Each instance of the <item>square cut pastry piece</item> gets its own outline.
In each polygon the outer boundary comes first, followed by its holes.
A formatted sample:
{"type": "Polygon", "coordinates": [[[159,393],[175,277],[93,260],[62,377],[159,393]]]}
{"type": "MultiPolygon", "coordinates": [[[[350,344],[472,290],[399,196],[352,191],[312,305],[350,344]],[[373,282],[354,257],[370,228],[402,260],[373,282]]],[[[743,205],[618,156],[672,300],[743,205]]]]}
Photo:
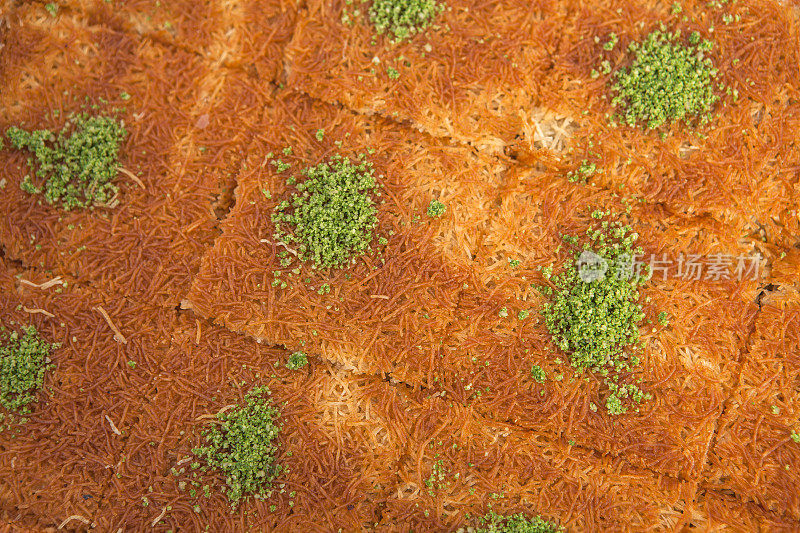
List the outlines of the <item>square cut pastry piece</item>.
{"type": "MultiPolygon", "coordinates": [[[[615,0],[601,3],[583,3],[563,22],[563,36],[548,76],[574,80],[554,94],[552,106],[578,117],[582,125],[572,136],[576,168],[584,158],[608,171],[592,176],[591,181],[609,189],[623,190],[687,215],[710,216],[729,225],[731,233],[767,241],[787,248],[797,244],[800,198],[796,176],[800,155],[794,141],[800,134],[800,83],[796,67],[800,58],[800,40],[796,25],[796,8],[785,2],[750,0],[708,8],[704,2],[661,3],[615,0]],[[694,41],[692,32],[714,44],[708,52],[695,49],[681,60],[675,50],[659,47],[662,63],[672,62],[662,75],[647,76],[646,60],[653,61],[655,52],[638,62],[637,54],[647,47],[647,37],[660,29],[667,32],[683,31],[671,45],[686,52],[694,41]],[[624,124],[629,101],[638,100],[653,119],[667,119],[665,124],[649,130],[646,118],[633,125],[624,124]],[[680,113],[703,101],[706,88],[715,100],[710,106],[706,124],[700,124],[702,117],[688,113],[683,120],[669,122],[670,113],[680,113]],[[698,55],[711,63],[710,67],[687,61],[698,55]],[[711,69],[715,72],[704,86],[697,84],[711,69]],[[619,79],[633,69],[641,75],[619,79]],[[616,83],[624,87],[625,96],[613,88],[616,83]],[[629,45],[640,46],[638,53],[629,49],[629,45]],[[617,107],[609,104],[621,97],[617,107]]],[[[535,164],[535,153],[532,161],[523,154],[521,162],[535,164]]]]}
{"type": "Polygon", "coordinates": [[[705,473],[705,483],[711,489],[732,491],[741,503],[754,502],[769,510],[786,514],[796,520],[800,519],[800,498],[795,490],[798,480],[797,464],[800,459],[800,393],[797,388],[800,377],[800,294],[792,288],[784,287],[763,296],[761,309],[738,383],[733,388],[730,403],[719,424],[718,436],[709,456],[710,467],[705,473]]]}
{"type": "Polygon", "coordinates": [[[313,356],[304,367],[294,370],[285,367],[290,354],[284,350],[261,345],[252,339],[184,314],[180,316],[169,357],[180,364],[162,375],[142,391],[148,398],[128,439],[127,453],[118,478],[105,494],[106,508],[96,521],[101,529],[113,531],[150,525],[154,527],[203,529],[207,524],[215,531],[261,530],[278,531],[369,530],[380,518],[381,506],[396,490],[399,459],[404,449],[391,430],[391,415],[406,410],[401,390],[376,376],[354,375],[313,356]],[[204,470],[205,460],[194,453],[192,448],[208,444],[202,434],[216,423],[215,414],[230,411],[255,387],[268,387],[272,405],[278,409],[275,461],[282,469],[270,484],[272,493],[263,499],[248,496],[240,500],[235,512],[225,492],[228,488],[224,473],[216,469],[204,470]]]}
{"type": "MultiPolygon", "coordinates": [[[[0,130],[4,136],[12,126],[29,132],[47,129],[57,135],[72,114],[84,112],[91,116],[115,117],[127,132],[119,148],[119,170],[112,180],[118,190],[105,204],[65,210],[61,202],[48,203],[42,194],[31,194],[21,189],[27,175],[34,185],[43,189],[46,178],[35,175],[41,168],[28,150],[15,148],[7,137],[0,153],[0,165],[5,169],[0,184],[0,201],[5,209],[0,224],[0,241],[9,257],[116,292],[172,307],[182,299],[198,266],[202,252],[217,234],[217,208],[224,213],[231,194],[224,195],[249,139],[240,124],[254,121],[270,95],[240,71],[210,68],[195,55],[104,27],[88,25],[83,19],[64,13],[55,18],[38,19],[36,3],[17,8],[0,63],[0,71],[8,83],[0,95],[0,130]]],[[[64,132],[67,138],[76,132],[77,126],[64,132]]]]}
{"type": "Polygon", "coordinates": [[[409,383],[422,384],[429,378],[439,346],[469,275],[467,270],[493,206],[503,166],[496,159],[461,145],[454,145],[377,117],[365,117],[288,92],[266,110],[237,181],[235,205],[222,225],[223,232],[205,258],[184,305],[221,325],[268,343],[308,352],[363,372],[382,372],[409,383]],[[352,233],[371,240],[371,251],[355,255],[339,267],[318,267],[311,254],[348,242],[352,233]],[[362,153],[374,168],[375,190],[368,188],[368,169],[354,170],[362,153]],[[302,200],[305,189],[325,177],[338,176],[343,181],[314,189],[302,200]],[[280,221],[280,213],[297,215],[295,223],[280,221]],[[300,230],[311,236],[322,235],[319,240],[300,241],[300,230]],[[353,192],[354,183],[361,183],[369,193],[353,192]],[[276,219],[291,236],[291,241],[276,228],[276,219]],[[344,237],[336,232],[340,224],[348,224],[344,237]],[[304,246],[310,256],[301,261],[304,246]],[[350,157],[350,164],[333,158],[350,157]],[[317,165],[333,162],[327,169],[317,165]],[[332,170],[337,163],[345,169],[332,170]]]}
{"type": "MultiPolygon", "coordinates": [[[[443,344],[432,387],[443,397],[470,406],[487,418],[575,441],[579,445],[624,458],[633,465],[694,480],[702,470],[718,417],[739,369],[740,359],[758,309],[755,302],[758,283],[749,267],[758,259],[711,225],[675,216],[657,206],[624,201],[614,194],[569,182],[557,169],[507,176],[498,213],[490,222],[473,270],[479,283],[461,292],[459,307],[443,344]],[[559,283],[547,271],[557,277],[567,261],[580,259],[588,242],[590,252],[603,253],[586,234],[590,228],[610,236],[612,230],[602,230],[602,222],[620,220],[638,234],[642,252],[638,266],[653,265],[653,277],[627,296],[623,286],[611,291],[580,292],[575,284],[594,283],[592,278],[559,283]],[[586,362],[601,356],[632,367],[628,369],[586,362]],[[634,350],[623,337],[636,334],[644,349],[634,350]],[[612,386],[636,386],[625,394],[613,394],[612,386]],[[632,401],[636,387],[644,395],[640,402],[632,401]],[[737,271],[740,256],[744,265],[741,281],[737,271]],[[562,235],[579,238],[576,244],[564,239],[562,235]],[[599,218],[597,210],[616,212],[599,218]],[[640,308],[644,319],[636,321],[640,308]]],[[[612,261],[605,276],[615,276],[622,265],[612,261]]]]}
{"type": "Polygon", "coordinates": [[[770,511],[754,503],[744,503],[731,494],[728,490],[720,491],[710,490],[700,485],[697,491],[693,508],[691,512],[691,525],[695,528],[705,531],[724,532],[758,531],[781,532],[793,532],[797,530],[797,519],[783,513],[770,511]]]}
{"type": "MultiPolygon", "coordinates": [[[[105,0],[62,0],[59,10],[78,14],[93,22],[101,23],[111,28],[199,54],[213,64],[230,66],[241,65],[257,71],[264,81],[274,80],[282,71],[283,49],[290,39],[299,5],[295,0],[128,0],[109,2],[105,0]]],[[[49,16],[43,7],[38,7],[43,16],[49,16]]]]}
{"type": "MultiPolygon", "coordinates": [[[[573,117],[561,115],[558,108],[549,108],[546,95],[556,91],[566,80],[550,75],[551,57],[558,47],[566,3],[519,0],[477,3],[460,0],[441,2],[420,2],[415,5],[438,6],[417,15],[429,22],[428,28],[405,39],[396,39],[396,32],[390,26],[381,36],[377,32],[387,21],[372,23],[370,13],[379,2],[364,5],[343,0],[311,0],[298,20],[294,35],[286,53],[290,85],[324,101],[340,103],[360,112],[375,113],[407,121],[434,136],[445,136],[490,150],[530,151],[545,148],[559,151],[564,149],[575,126],[573,117]]],[[[394,18],[413,17],[406,12],[394,18]]]]}
{"type": "Polygon", "coordinates": [[[394,415],[396,431],[406,431],[407,443],[398,474],[402,481],[395,496],[387,501],[382,524],[387,530],[414,531],[455,531],[460,527],[479,526],[478,518],[492,511],[500,515],[522,514],[529,519],[538,516],[570,531],[613,531],[678,530],[683,523],[682,513],[692,502],[694,485],[630,465],[624,458],[614,458],[535,431],[527,431],[481,417],[474,409],[455,405],[443,398],[431,398],[394,415]]]}
{"type": "MultiPolygon", "coordinates": [[[[7,334],[12,331],[22,334],[24,328],[35,327],[37,335],[45,342],[60,344],[48,352],[52,366],[45,371],[42,389],[33,392],[36,401],[28,405],[30,412],[24,415],[0,407],[4,429],[0,432],[0,520],[23,530],[88,529],[102,511],[103,497],[124,464],[126,443],[132,426],[138,419],[138,409],[145,400],[142,395],[160,369],[173,325],[174,312],[108,294],[96,288],[90,290],[78,287],[72,278],[46,276],[39,272],[21,270],[0,258],[0,326],[5,330],[0,346],[9,347],[7,334]],[[17,423],[22,415],[28,420],[24,423],[17,423]]],[[[36,367],[28,361],[15,367],[7,358],[3,363],[3,395],[11,383],[26,383],[20,373],[36,367]]]]}

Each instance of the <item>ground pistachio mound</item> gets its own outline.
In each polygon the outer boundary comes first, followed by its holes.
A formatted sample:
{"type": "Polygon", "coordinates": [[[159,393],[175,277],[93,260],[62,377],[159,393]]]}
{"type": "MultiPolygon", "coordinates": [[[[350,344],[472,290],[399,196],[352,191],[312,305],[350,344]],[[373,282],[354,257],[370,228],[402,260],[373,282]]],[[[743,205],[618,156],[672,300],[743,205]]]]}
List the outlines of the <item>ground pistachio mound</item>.
{"type": "Polygon", "coordinates": [[[251,495],[257,498],[267,498],[271,493],[271,482],[283,471],[283,467],[275,462],[278,447],[277,438],[281,430],[281,426],[278,421],[280,414],[269,397],[270,391],[266,386],[254,387],[245,397],[244,402],[229,410],[217,414],[215,423],[203,432],[205,445],[194,448],[193,453],[205,460],[209,467],[216,468],[224,473],[227,487],[226,494],[235,508],[243,498],[251,495]]]}
{"type": "Polygon", "coordinates": [[[561,527],[538,516],[528,518],[521,514],[503,516],[494,512],[490,512],[478,520],[479,526],[465,528],[459,531],[466,533],[559,533],[565,531],[561,527]]]}
{"type": "Polygon", "coordinates": [[[611,103],[618,108],[617,116],[630,127],[640,122],[652,129],[681,120],[698,119],[702,125],[709,121],[712,106],[719,98],[714,92],[713,85],[718,72],[706,55],[714,47],[711,42],[700,37],[699,33],[693,31],[688,38],[688,44],[684,44],[680,30],[667,33],[663,27],[646,36],[641,43],[632,42],[627,49],[633,57],[631,65],[616,72],[612,87],[616,94],[611,103]]]}
{"type": "MultiPolygon", "coordinates": [[[[376,199],[380,194],[372,164],[362,154],[354,160],[334,154],[329,160],[303,170],[304,179],[296,185],[297,192],[292,193],[291,198],[280,202],[274,209],[272,220],[275,225],[275,241],[294,249],[300,261],[310,261],[314,269],[342,268],[350,264],[358,257],[370,251],[378,221],[376,199]]],[[[285,257],[284,267],[291,263],[291,258],[285,257]]],[[[290,178],[291,183],[295,182],[295,178],[290,178]]]]}
{"type": "Polygon", "coordinates": [[[401,41],[425,30],[432,22],[438,13],[443,10],[443,6],[434,0],[373,0],[372,4],[369,9],[369,19],[378,34],[389,33],[396,41],[401,41]]]}
{"type": "Polygon", "coordinates": [[[17,419],[16,415],[25,415],[30,413],[30,404],[36,400],[36,393],[42,387],[46,372],[54,366],[50,359],[51,351],[58,348],[59,344],[51,344],[41,338],[36,328],[32,326],[21,327],[21,332],[13,331],[9,332],[0,327],[0,404],[9,414],[0,413],[0,424],[8,418],[8,422],[25,422],[26,418],[17,419]]]}
{"type": "MultiPolygon", "coordinates": [[[[553,276],[547,268],[543,273],[553,286],[541,289],[551,300],[542,306],[541,313],[556,345],[569,356],[571,364],[578,372],[591,371],[603,376],[610,393],[605,403],[610,415],[627,412],[630,401],[636,404],[651,397],[633,383],[620,383],[619,373],[631,371],[639,364],[639,359],[635,354],[640,351],[639,326],[645,316],[640,303],[639,287],[647,280],[646,273],[636,271],[634,257],[643,251],[635,245],[638,235],[618,221],[603,220],[595,227],[586,231],[587,241],[580,247],[578,237],[564,236],[564,241],[575,248],[574,258],[566,261],[561,272],[553,276]]],[[[601,220],[608,213],[594,212],[593,217],[601,220]]]]}
{"type": "Polygon", "coordinates": [[[62,129],[56,134],[48,130],[26,131],[17,127],[8,128],[7,134],[12,146],[17,149],[26,149],[34,155],[28,160],[31,167],[37,166],[35,175],[40,185],[36,185],[29,174],[21,181],[21,189],[32,194],[42,194],[48,204],[60,203],[64,210],[94,206],[110,205],[118,191],[114,181],[119,169],[119,149],[127,133],[122,122],[114,118],[106,116],[92,116],[86,113],[78,113],[70,116],[62,129]]]}

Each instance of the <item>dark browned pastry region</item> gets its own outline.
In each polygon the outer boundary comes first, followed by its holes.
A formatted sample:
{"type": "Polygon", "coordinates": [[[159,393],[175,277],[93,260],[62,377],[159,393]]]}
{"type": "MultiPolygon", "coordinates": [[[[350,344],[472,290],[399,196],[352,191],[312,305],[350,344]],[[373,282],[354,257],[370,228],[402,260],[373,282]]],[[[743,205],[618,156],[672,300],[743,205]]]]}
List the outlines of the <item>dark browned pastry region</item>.
{"type": "Polygon", "coordinates": [[[437,532],[800,531],[800,33],[800,3],[790,0],[0,0],[0,532],[116,531],[437,532]],[[48,151],[78,112],[112,117],[124,126],[111,201],[70,209],[42,194],[48,151]],[[12,337],[32,326],[53,349],[28,413],[12,413],[9,389],[30,367],[15,355],[12,337]],[[584,278],[585,252],[605,262],[625,256],[634,233],[638,285],[602,270],[603,296],[584,278]],[[255,417],[233,429],[228,425],[262,387],[269,390],[275,436],[252,435],[255,417]],[[403,13],[430,8],[409,35],[374,15],[381,4],[403,13]],[[234,453],[237,438],[249,437],[242,462],[203,451],[213,432],[231,439],[212,453],[234,453]],[[332,233],[367,247],[334,265],[312,254],[343,251],[332,233]],[[34,152],[16,145],[19,130],[56,132],[34,152]],[[655,49],[670,79],[655,87],[644,54],[655,49]],[[367,176],[375,182],[354,192],[329,180],[367,176]],[[691,115],[700,93],[693,82],[714,93],[703,113],[691,115]],[[277,468],[266,472],[247,463],[266,450],[277,468]],[[640,95],[646,118],[625,122],[640,95]],[[366,226],[344,227],[364,204],[366,226]],[[662,102],[682,99],[654,126],[662,102]],[[259,489],[245,483],[231,471],[251,473],[259,489]]]}

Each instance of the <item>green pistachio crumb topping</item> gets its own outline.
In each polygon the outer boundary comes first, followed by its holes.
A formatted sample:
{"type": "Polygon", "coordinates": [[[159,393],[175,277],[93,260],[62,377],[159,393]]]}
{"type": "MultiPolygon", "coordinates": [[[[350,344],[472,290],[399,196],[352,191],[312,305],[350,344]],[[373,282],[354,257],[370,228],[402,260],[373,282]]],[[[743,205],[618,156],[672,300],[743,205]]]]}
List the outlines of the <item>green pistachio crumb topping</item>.
{"type": "Polygon", "coordinates": [[[537,516],[529,518],[521,513],[517,514],[504,516],[491,511],[483,517],[478,519],[479,527],[474,527],[467,529],[472,533],[556,533],[563,532],[564,529],[549,521],[537,516]]]}
{"type": "Polygon", "coordinates": [[[612,101],[613,105],[619,108],[619,117],[630,127],[641,121],[649,128],[655,128],[681,120],[699,118],[701,124],[707,123],[710,118],[711,107],[720,98],[714,93],[712,85],[718,73],[711,60],[705,55],[714,47],[710,41],[704,40],[695,32],[690,36],[688,45],[681,43],[681,31],[668,32],[663,27],[646,36],[642,43],[632,42],[627,50],[634,56],[631,65],[617,71],[612,88],[617,94],[612,101]]]}
{"type": "Polygon", "coordinates": [[[617,34],[613,32],[609,35],[609,41],[608,41],[603,45],[603,49],[607,51],[610,51],[614,49],[619,40],[617,34]]]}
{"type": "MultiPolygon", "coordinates": [[[[541,313],[556,345],[569,355],[572,366],[579,372],[589,370],[602,375],[611,393],[606,402],[609,413],[618,414],[628,411],[623,400],[630,399],[637,403],[649,398],[636,384],[619,384],[619,372],[633,370],[640,362],[634,352],[640,350],[639,324],[645,318],[640,302],[639,288],[647,279],[646,275],[635,271],[633,257],[643,251],[634,245],[638,237],[628,226],[605,220],[587,231],[588,240],[580,250],[577,237],[564,236],[564,241],[576,247],[574,258],[565,262],[562,272],[551,277],[554,287],[543,292],[552,299],[543,305],[541,313]]],[[[595,218],[600,218],[606,213],[596,212],[595,218]]]]}
{"type": "Polygon", "coordinates": [[[446,211],[446,205],[435,199],[432,199],[427,209],[427,215],[432,218],[439,218],[443,216],[446,211]]]}
{"type": "Polygon", "coordinates": [[[286,368],[293,370],[297,370],[305,366],[308,362],[307,356],[303,351],[298,351],[291,354],[286,364],[286,368]]]}
{"type": "Polygon", "coordinates": [[[422,32],[430,25],[437,14],[445,7],[434,0],[373,0],[368,12],[370,21],[378,34],[389,33],[394,40],[401,41],[422,32]]]}
{"type": "Polygon", "coordinates": [[[318,295],[322,295],[330,293],[331,288],[329,284],[327,283],[323,283],[317,291],[318,295]]]}
{"type": "Polygon", "coordinates": [[[343,268],[358,257],[370,251],[378,221],[375,197],[381,196],[372,165],[363,154],[354,161],[336,154],[327,161],[303,170],[304,180],[296,185],[297,192],[291,194],[291,198],[282,201],[275,207],[272,217],[275,227],[275,239],[284,245],[296,248],[297,257],[302,261],[311,261],[313,269],[343,268]]]}
{"type": "Polygon", "coordinates": [[[30,176],[26,176],[21,183],[21,189],[32,194],[44,193],[44,199],[48,204],[60,203],[65,210],[88,207],[92,205],[110,205],[118,191],[113,182],[119,167],[118,159],[120,145],[127,134],[122,122],[114,118],[103,116],[91,116],[85,113],[72,114],[57,136],[49,130],[39,130],[28,132],[17,127],[8,128],[7,135],[15,149],[26,149],[35,155],[28,161],[32,167],[34,157],[39,168],[35,172],[36,177],[44,181],[42,186],[36,186],[30,176]]]}
{"type": "Polygon", "coordinates": [[[598,173],[602,173],[604,171],[597,167],[596,163],[591,163],[587,160],[583,160],[578,168],[574,171],[568,172],[567,177],[570,182],[586,183],[591,177],[598,173]]]}
{"type": "MultiPolygon", "coordinates": [[[[443,459],[438,459],[433,462],[431,469],[431,474],[428,479],[424,481],[425,484],[428,488],[429,495],[433,496],[436,490],[449,488],[450,482],[446,480],[448,474],[448,470],[443,459]]],[[[437,453],[435,457],[439,457],[437,453]]]]}
{"type": "Polygon", "coordinates": [[[210,467],[219,469],[225,474],[227,487],[226,493],[234,508],[238,505],[241,499],[249,495],[261,498],[271,495],[270,484],[282,471],[283,467],[276,463],[277,439],[282,427],[278,422],[279,412],[269,397],[270,392],[267,387],[254,387],[245,397],[244,402],[230,410],[216,414],[216,422],[203,432],[206,441],[205,445],[193,449],[193,453],[204,459],[210,467]]]}
{"type": "MultiPolygon", "coordinates": [[[[17,419],[15,414],[24,415],[30,413],[30,404],[34,402],[36,393],[42,386],[46,372],[54,366],[50,360],[50,354],[52,350],[56,349],[61,345],[48,343],[41,338],[33,325],[21,328],[21,332],[12,331],[8,333],[4,328],[0,328],[0,405],[9,412],[8,416],[9,422],[22,421],[17,419]]],[[[6,420],[7,415],[0,412],[0,421],[6,420]]]]}
{"type": "Polygon", "coordinates": [[[790,435],[791,439],[796,443],[800,443],[800,433],[797,432],[793,430],[790,435]]]}
{"type": "Polygon", "coordinates": [[[538,383],[543,383],[546,378],[546,374],[544,370],[538,365],[534,365],[531,370],[531,374],[534,380],[538,383]]]}

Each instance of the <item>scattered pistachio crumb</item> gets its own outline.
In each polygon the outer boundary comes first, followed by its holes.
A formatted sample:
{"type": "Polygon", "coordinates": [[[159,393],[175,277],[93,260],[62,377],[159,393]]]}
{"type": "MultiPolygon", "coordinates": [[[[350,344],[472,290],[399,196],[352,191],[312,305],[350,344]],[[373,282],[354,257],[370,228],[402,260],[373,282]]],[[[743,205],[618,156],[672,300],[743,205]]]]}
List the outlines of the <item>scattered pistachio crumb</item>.
{"type": "MultiPolygon", "coordinates": [[[[564,529],[549,521],[537,516],[529,518],[522,513],[511,515],[500,515],[492,511],[476,520],[477,527],[471,527],[467,529],[460,529],[459,533],[467,531],[471,533],[562,533],[564,529]]],[[[491,494],[492,499],[502,495],[491,494]]]]}
{"type": "Polygon", "coordinates": [[[619,39],[616,33],[612,32],[609,36],[609,41],[608,41],[603,45],[603,49],[607,51],[611,51],[615,47],[619,40],[619,39]]]}
{"type": "Polygon", "coordinates": [[[445,214],[446,210],[446,206],[442,203],[436,199],[432,199],[427,209],[427,215],[432,218],[441,218],[445,214]]]}
{"type": "Polygon", "coordinates": [[[297,351],[291,354],[286,364],[286,368],[293,370],[297,370],[303,367],[308,363],[307,356],[303,351],[297,351]]]}
{"type": "Polygon", "coordinates": [[[567,177],[570,182],[586,183],[591,177],[598,173],[602,173],[602,169],[599,169],[595,163],[591,163],[587,160],[583,160],[578,168],[574,171],[568,172],[567,177]]]}

